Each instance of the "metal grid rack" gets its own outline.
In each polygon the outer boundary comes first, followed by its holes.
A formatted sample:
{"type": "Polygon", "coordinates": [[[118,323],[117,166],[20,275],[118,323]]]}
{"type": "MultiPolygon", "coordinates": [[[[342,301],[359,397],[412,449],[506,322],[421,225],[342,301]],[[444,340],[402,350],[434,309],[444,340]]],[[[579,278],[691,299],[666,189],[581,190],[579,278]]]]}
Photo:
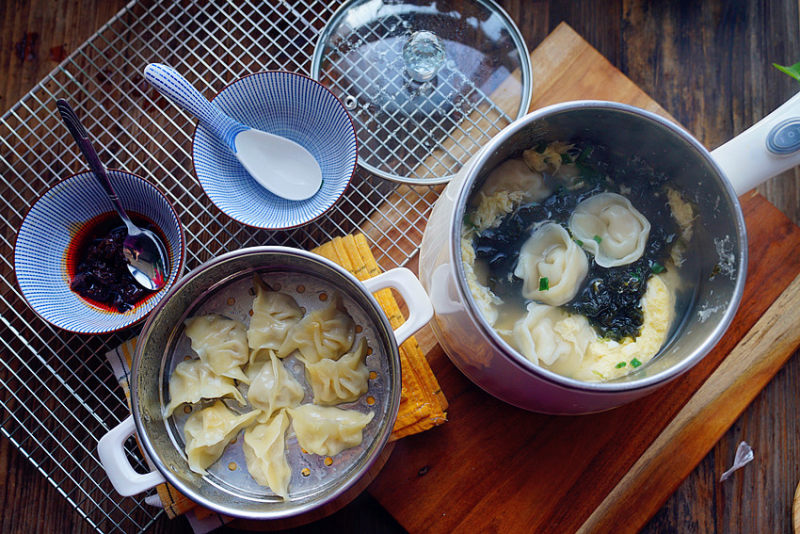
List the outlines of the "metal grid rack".
{"type": "MultiPolygon", "coordinates": [[[[321,222],[281,233],[240,226],[211,205],[193,175],[190,152],[194,119],[163,100],[141,77],[143,67],[152,60],[172,64],[208,96],[243,74],[272,68],[308,73],[317,36],[339,3],[322,0],[257,2],[146,0],[129,4],[0,119],[0,340],[0,431],[98,532],[131,532],[145,530],[163,511],[144,502],[144,495],[125,499],[115,493],[96,457],[97,440],[129,414],[123,397],[103,354],[138,332],[134,329],[107,336],[79,336],[51,327],[26,307],[13,274],[13,249],[16,233],[30,205],[53,184],[85,167],[76,146],[58,118],[54,100],[65,97],[76,109],[101,150],[101,159],[109,165],[141,175],[163,190],[179,212],[187,235],[187,270],[224,251],[253,245],[276,244],[308,248],[356,229],[366,234],[379,263],[386,269],[408,263],[417,251],[424,222],[441,188],[403,186],[359,171],[346,194],[321,222]]],[[[128,451],[144,467],[131,438],[128,451]]]]}

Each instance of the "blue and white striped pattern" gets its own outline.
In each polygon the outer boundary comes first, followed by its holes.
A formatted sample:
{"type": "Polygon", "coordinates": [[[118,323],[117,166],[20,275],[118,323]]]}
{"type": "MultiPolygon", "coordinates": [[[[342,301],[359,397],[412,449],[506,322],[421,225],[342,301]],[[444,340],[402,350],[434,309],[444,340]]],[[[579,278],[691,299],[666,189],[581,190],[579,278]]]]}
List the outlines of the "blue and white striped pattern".
{"type": "Polygon", "coordinates": [[[213,102],[232,118],[248,126],[288,138],[304,146],[317,160],[322,171],[322,188],[306,201],[291,201],[270,193],[252,178],[225,144],[202,124],[198,124],[193,141],[193,162],[196,175],[209,199],[222,211],[235,220],[250,226],[272,229],[284,229],[308,223],[328,210],[343,194],[355,170],[357,155],[357,144],[354,126],[345,108],[331,92],[319,83],[303,75],[286,72],[261,72],[244,77],[230,84],[216,96],[213,102]]]}
{"type": "Polygon", "coordinates": [[[144,215],[160,228],[167,240],[171,268],[166,285],[157,293],[125,313],[112,312],[95,307],[69,289],[66,255],[71,241],[86,222],[113,209],[108,197],[91,172],[77,174],[58,183],[34,203],[18,231],[15,249],[15,272],[20,289],[31,308],[44,319],[56,326],[76,333],[95,334],[112,332],[137,323],[147,315],[175,282],[183,267],[185,248],[183,229],[177,215],[165,197],[152,185],[140,177],[126,172],[110,170],[108,174],[125,209],[144,215]]]}
{"type": "Polygon", "coordinates": [[[236,147],[234,141],[237,134],[250,128],[232,120],[211,103],[181,75],[171,67],[163,64],[151,63],[144,69],[145,79],[163,95],[180,107],[194,115],[208,128],[224,141],[230,149],[236,152],[236,147]]]}

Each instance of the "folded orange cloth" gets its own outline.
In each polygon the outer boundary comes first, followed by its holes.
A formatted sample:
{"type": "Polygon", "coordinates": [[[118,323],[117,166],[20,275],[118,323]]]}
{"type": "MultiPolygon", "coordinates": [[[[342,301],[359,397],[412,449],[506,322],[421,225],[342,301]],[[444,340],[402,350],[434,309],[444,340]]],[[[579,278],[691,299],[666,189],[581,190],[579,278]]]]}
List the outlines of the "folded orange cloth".
{"type": "MultiPolygon", "coordinates": [[[[398,415],[390,440],[393,440],[429,429],[446,422],[447,401],[427,361],[413,335],[399,347],[402,378],[401,400],[398,415]]],[[[316,248],[312,251],[342,266],[361,281],[380,274],[381,270],[370,250],[363,233],[336,238],[316,248]]],[[[202,518],[215,513],[199,506],[193,501],[184,496],[169,484],[158,485],[157,491],[168,517],[173,518],[192,510],[198,518],[202,518]]],[[[132,339],[106,354],[130,405],[130,395],[128,377],[136,339],[132,339]]],[[[394,328],[399,327],[405,319],[390,289],[384,289],[374,295],[394,328]]]]}

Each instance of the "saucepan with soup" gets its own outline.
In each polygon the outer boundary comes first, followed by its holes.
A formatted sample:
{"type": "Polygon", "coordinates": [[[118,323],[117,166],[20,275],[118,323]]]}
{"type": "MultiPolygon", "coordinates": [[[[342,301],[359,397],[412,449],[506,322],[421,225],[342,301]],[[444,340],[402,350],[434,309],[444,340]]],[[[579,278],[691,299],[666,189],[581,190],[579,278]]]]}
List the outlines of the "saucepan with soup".
{"type": "Polygon", "coordinates": [[[423,238],[419,277],[431,296],[435,311],[434,332],[448,356],[467,377],[491,394],[517,407],[552,414],[581,414],[611,409],[643,396],[687,371],[712,349],[732,321],[742,295],[747,267],[746,228],[737,197],[772,176],[800,163],[800,98],[798,94],[767,118],[711,153],[682,128],[652,113],[623,104],[594,101],[569,102],[537,110],[509,125],[466,164],[436,202],[423,238]]]}

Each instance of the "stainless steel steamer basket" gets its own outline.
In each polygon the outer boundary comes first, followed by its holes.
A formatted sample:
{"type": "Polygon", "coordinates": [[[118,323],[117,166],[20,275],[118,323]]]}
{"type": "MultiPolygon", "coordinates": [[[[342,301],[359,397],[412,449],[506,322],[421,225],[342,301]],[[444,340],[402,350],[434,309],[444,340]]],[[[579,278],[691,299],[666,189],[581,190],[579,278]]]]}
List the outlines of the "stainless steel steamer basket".
{"type": "MultiPolygon", "coordinates": [[[[375,462],[388,440],[398,411],[401,383],[398,346],[432,317],[431,305],[419,282],[409,270],[398,267],[362,283],[336,264],[309,252],[283,247],[254,247],[225,254],[199,267],[180,280],[150,316],[140,336],[132,366],[131,397],[133,415],[101,439],[98,448],[101,461],[116,489],[125,496],[140,493],[166,480],[195,502],[226,515],[249,519],[280,519],[298,516],[331,503],[356,484],[375,462]],[[334,292],[341,294],[343,304],[357,325],[356,338],[366,336],[369,348],[366,364],[372,373],[368,392],[357,401],[339,407],[375,413],[375,418],[365,427],[362,445],[344,451],[330,459],[303,452],[290,428],[287,434],[287,455],[292,471],[290,498],[285,501],[257,483],[248,474],[241,446],[242,434],[208,470],[209,475],[201,476],[189,470],[184,451],[183,426],[188,415],[179,409],[167,420],[161,415],[168,400],[168,381],[174,367],[192,353],[183,326],[185,318],[214,312],[248,323],[253,299],[253,277],[256,272],[275,289],[291,294],[307,311],[323,307],[334,292]],[[409,319],[394,332],[372,293],[386,287],[396,288],[408,305],[409,319]],[[123,442],[134,432],[154,470],[146,475],[136,474],[124,456],[123,442]]],[[[303,365],[292,356],[284,360],[285,367],[307,388],[303,404],[312,402],[311,390],[305,380],[303,365]]],[[[225,401],[236,412],[245,411],[234,401],[225,401]]]]}

